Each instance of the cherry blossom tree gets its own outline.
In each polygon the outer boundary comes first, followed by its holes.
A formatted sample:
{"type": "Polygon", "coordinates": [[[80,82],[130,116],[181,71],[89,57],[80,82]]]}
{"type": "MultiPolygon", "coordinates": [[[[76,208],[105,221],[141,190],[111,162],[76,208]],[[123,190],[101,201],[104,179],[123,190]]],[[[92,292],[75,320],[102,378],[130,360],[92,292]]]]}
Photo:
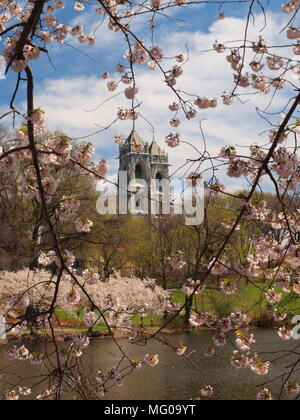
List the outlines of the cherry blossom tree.
{"type": "MultiPolygon", "coordinates": [[[[159,363],[159,355],[146,353],[144,360],[133,360],[126,354],[113,333],[113,326],[123,328],[133,339],[129,318],[133,311],[140,313],[164,310],[173,314],[165,325],[150,334],[134,335],[134,342],[143,344],[152,339],[170,347],[180,356],[192,362],[192,354],[187,354],[185,345],[175,348],[160,332],[185,310],[185,305],[179,307],[169,300],[168,294],[157,287],[153,281],[144,282],[145,293],[141,293],[138,279],[126,280],[132,289],[132,294],[123,293],[120,299],[116,298],[120,281],[112,280],[103,293],[96,285],[98,281],[97,273],[87,270],[80,276],[75,267],[75,257],[62,240],[58,224],[72,220],[76,232],[89,233],[93,221],[78,216],[79,202],[74,195],[62,195],[54,212],[51,205],[63,179],[54,176],[58,169],[71,166],[78,176],[84,174],[93,180],[104,181],[109,168],[105,160],[95,161],[93,146],[88,143],[73,144],[65,135],[47,132],[47,113],[35,103],[35,83],[39,70],[34,61],[50,55],[51,45],[58,47],[72,38],[92,48],[96,42],[95,34],[85,27],[61,20],[60,10],[70,8],[77,13],[95,13],[99,19],[99,31],[104,23],[110,30],[119,33],[124,50],[114,68],[105,70],[101,76],[107,82],[107,91],[123,95],[128,105],[115,110],[115,121],[132,121],[133,128],[138,119],[148,119],[143,110],[143,87],[139,82],[139,68],[159,72],[174,99],[169,106],[171,128],[164,130],[167,147],[176,148],[189,143],[195,156],[184,163],[194,170],[195,178],[204,178],[208,203],[216,195],[231,195],[239,203],[232,212],[232,219],[225,222],[227,232],[215,248],[209,262],[201,252],[196,256],[202,267],[200,278],[188,278],[183,288],[191,303],[195,295],[204,292],[209,276],[224,276],[231,272],[230,280],[220,282],[219,293],[234,294],[238,283],[244,279],[255,284],[254,279],[264,277],[261,292],[277,325],[278,335],[283,340],[292,339],[291,322],[295,312],[284,306],[283,293],[300,293],[297,255],[298,247],[299,212],[295,204],[299,179],[298,140],[300,125],[297,115],[300,98],[299,81],[300,30],[296,25],[300,5],[298,0],[292,0],[282,6],[281,11],[285,19],[277,44],[273,45],[249,29],[258,9],[268,25],[268,2],[252,0],[212,1],[177,0],[170,2],[155,0],[143,2],[100,0],[91,3],[86,1],[38,0],[22,1],[0,0],[0,33],[6,74],[15,78],[15,88],[1,118],[14,128],[20,124],[0,151],[0,173],[11,173],[22,163],[26,169],[27,179],[22,188],[22,195],[39,203],[41,224],[47,229],[47,246],[39,250],[38,264],[53,268],[51,278],[44,272],[28,273],[27,288],[5,305],[4,312],[18,311],[18,321],[7,327],[22,341],[7,351],[7,358],[37,364],[43,363],[45,358],[30,351],[22,340],[29,309],[32,298],[38,329],[47,327],[52,337],[51,349],[47,350],[46,359],[50,359],[48,371],[37,380],[45,386],[43,393],[35,395],[36,383],[29,388],[25,381],[8,388],[3,395],[3,399],[12,400],[29,397],[39,400],[61,399],[66,388],[83,399],[100,399],[113,386],[121,384],[124,377],[146,364],[153,367],[159,363]],[[173,10],[183,11],[190,7],[219,7],[218,20],[226,19],[226,7],[247,5],[243,40],[217,40],[207,47],[206,54],[224,55],[224,65],[232,70],[232,83],[208,99],[197,85],[194,92],[181,90],[179,86],[189,59],[188,49],[170,57],[168,52],[154,42],[160,17],[169,18],[173,10]],[[233,107],[238,102],[242,107],[248,99],[254,97],[257,102],[255,112],[264,120],[266,127],[259,143],[250,141],[247,148],[232,144],[225,145],[216,155],[210,151],[203,122],[200,123],[199,144],[191,145],[186,134],[180,131],[182,121],[186,119],[192,124],[203,111],[209,109],[213,112],[219,106],[233,107]],[[120,355],[120,363],[106,373],[98,372],[93,383],[85,375],[80,360],[90,343],[88,334],[78,334],[67,348],[60,349],[53,326],[54,310],[63,303],[75,307],[84,301],[86,325],[90,330],[100,319],[106,326],[120,355]],[[243,223],[256,226],[258,234],[249,241],[247,250],[232,260],[232,238],[243,223]],[[227,190],[218,180],[216,170],[225,169],[228,179],[245,179],[249,188],[238,195],[227,190]],[[276,203],[272,207],[258,195],[268,182],[276,195],[276,203]],[[151,30],[151,42],[144,42],[133,23],[143,21],[151,30]],[[26,90],[26,112],[18,108],[15,101],[22,88],[26,90]],[[284,106],[279,109],[274,104],[281,91],[285,93],[284,106]],[[284,232],[284,240],[276,240],[278,231],[284,232]],[[107,297],[108,289],[113,295],[107,297]]],[[[214,356],[214,348],[229,345],[230,332],[235,332],[232,358],[227,362],[237,369],[248,369],[260,376],[267,374],[274,361],[257,351],[255,334],[250,329],[250,316],[239,308],[220,320],[214,313],[203,313],[196,305],[191,308],[189,322],[195,328],[205,326],[216,329],[211,348],[202,350],[209,357],[214,356]]],[[[263,383],[257,397],[261,400],[281,399],[284,393],[298,399],[300,386],[293,380],[300,358],[282,372],[279,395],[272,396],[267,383],[263,383]]],[[[201,397],[212,397],[214,389],[208,382],[199,387],[201,397]]],[[[183,269],[185,263],[183,254],[172,255],[174,268],[183,269]]],[[[213,244],[219,236],[217,230],[206,239],[213,244]]],[[[123,140],[116,132],[115,143],[120,144],[123,140]]],[[[101,98],[99,108],[107,104],[106,98],[101,98]]],[[[4,273],[10,285],[10,276],[4,273]]],[[[206,210],[205,223],[209,216],[206,210]]]]}

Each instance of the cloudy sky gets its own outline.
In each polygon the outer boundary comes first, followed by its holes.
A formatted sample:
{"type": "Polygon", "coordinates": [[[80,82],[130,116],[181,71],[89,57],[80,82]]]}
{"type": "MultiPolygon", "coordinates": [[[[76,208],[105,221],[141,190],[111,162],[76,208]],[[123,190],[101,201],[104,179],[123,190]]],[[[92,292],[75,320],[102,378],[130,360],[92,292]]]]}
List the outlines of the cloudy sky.
{"type": "MultiPolygon", "coordinates": [[[[76,12],[67,8],[58,14],[60,22],[84,25],[86,33],[95,32],[97,43],[94,47],[82,45],[69,38],[65,44],[51,46],[49,53],[50,61],[46,56],[34,63],[33,70],[36,76],[35,95],[35,105],[43,108],[47,113],[47,121],[50,129],[60,129],[75,138],[86,137],[96,146],[97,156],[108,160],[111,167],[111,177],[116,173],[118,149],[113,140],[116,133],[127,137],[132,128],[130,122],[119,121],[105,131],[98,132],[101,128],[109,126],[115,119],[118,107],[130,105],[123,93],[124,85],[112,94],[107,91],[106,82],[99,77],[103,71],[109,71],[112,77],[118,78],[114,70],[114,65],[121,61],[125,62],[123,55],[127,48],[122,35],[108,30],[106,22],[100,25],[101,17],[92,12],[96,7],[89,4],[84,12],[76,12]],[[100,106],[100,105],[116,93],[120,94],[100,106]]],[[[154,43],[161,46],[167,58],[189,50],[189,61],[184,67],[184,74],[178,81],[177,87],[186,92],[209,98],[220,97],[224,91],[231,91],[233,84],[233,73],[226,60],[226,55],[205,51],[211,48],[216,38],[219,42],[238,41],[235,45],[240,45],[243,38],[247,12],[247,4],[228,4],[223,9],[227,19],[216,20],[220,6],[212,5],[175,8],[171,10],[168,17],[161,17],[156,20],[157,27],[154,36],[154,43]]],[[[268,124],[257,115],[256,108],[266,109],[272,96],[272,91],[269,95],[249,95],[245,104],[237,103],[229,108],[222,104],[215,109],[199,110],[197,117],[191,121],[183,121],[177,131],[181,133],[182,138],[202,151],[203,143],[198,123],[203,119],[203,127],[209,151],[215,156],[223,145],[236,144],[242,147],[255,143],[265,143],[268,124]]],[[[166,86],[161,73],[149,71],[144,65],[136,69],[139,92],[138,100],[142,102],[142,113],[147,121],[140,119],[136,122],[136,128],[144,140],[151,142],[154,135],[156,141],[168,151],[173,170],[185,163],[187,159],[197,157],[194,149],[186,144],[174,149],[169,149],[164,143],[165,135],[172,131],[169,122],[172,116],[167,105],[177,100],[166,86]],[[154,128],[154,134],[150,125],[148,120],[154,128]]],[[[249,30],[249,39],[257,40],[260,34],[268,45],[283,45],[286,41],[285,32],[280,33],[290,17],[281,12],[281,0],[265,1],[267,16],[267,24],[264,30],[264,16],[261,9],[257,5],[249,30]]],[[[0,110],[5,111],[15,84],[16,74],[9,74],[6,80],[0,80],[1,101],[0,110]]],[[[145,40],[146,45],[151,45],[151,33],[146,22],[150,17],[137,20],[132,29],[145,40]]],[[[284,108],[291,93],[286,91],[276,95],[269,112],[278,112],[284,108]]],[[[21,87],[16,103],[20,109],[25,109],[24,91],[21,87]]],[[[226,179],[229,188],[241,187],[243,181],[226,179]]],[[[277,115],[270,119],[275,123],[281,118],[277,115]]],[[[171,59],[166,65],[171,67],[175,62],[171,59]]],[[[252,91],[240,88],[239,92],[246,93],[252,91]]],[[[225,182],[224,173],[220,172],[220,178],[225,182]]]]}

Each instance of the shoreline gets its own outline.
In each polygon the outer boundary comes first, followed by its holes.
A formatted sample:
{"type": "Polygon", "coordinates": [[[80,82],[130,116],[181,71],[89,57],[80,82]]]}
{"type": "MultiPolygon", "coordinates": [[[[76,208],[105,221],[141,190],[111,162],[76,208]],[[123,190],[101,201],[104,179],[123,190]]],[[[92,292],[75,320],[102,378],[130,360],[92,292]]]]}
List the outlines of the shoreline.
{"type": "MultiPolygon", "coordinates": [[[[84,332],[78,328],[73,328],[73,330],[65,331],[57,330],[53,332],[57,342],[67,342],[72,340],[72,337],[79,333],[84,332]]],[[[34,342],[39,341],[53,341],[53,336],[49,333],[42,333],[38,336],[30,335],[29,333],[23,335],[23,341],[30,341],[34,342]]],[[[92,334],[88,334],[89,338],[96,339],[110,339],[112,338],[112,334],[107,331],[105,332],[95,332],[92,334]]],[[[166,329],[161,331],[161,333],[166,334],[174,334],[178,333],[192,331],[197,330],[193,328],[179,328],[171,330],[166,329]]],[[[159,329],[159,326],[157,329],[153,328],[152,330],[148,329],[138,331],[138,336],[151,336],[155,331],[159,329]]],[[[6,339],[0,341],[0,347],[4,345],[18,341],[12,335],[8,335],[6,339]]],[[[119,339],[128,338],[127,334],[115,333],[113,337],[119,339]]],[[[198,328],[197,331],[208,331],[213,329],[205,328],[198,328]]]]}
{"type": "MultiPolygon", "coordinates": [[[[71,341],[73,337],[77,334],[83,332],[79,329],[74,327],[73,331],[54,331],[54,335],[57,343],[61,343],[71,341]]],[[[180,328],[169,330],[171,329],[163,329],[160,333],[168,335],[176,334],[186,332],[193,332],[198,331],[202,332],[209,331],[217,331],[214,328],[202,327],[199,328],[180,328]]],[[[38,336],[30,335],[29,333],[23,336],[23,342],[53,342],[53,337],[50,333],[46,332],[38,336]]],[[[108,331],[106,332],[95,332],[89,335],[89,338],[94,339],[112,339],[112,336],[108,331]]],[[[11,343],[15,343],[19,341],[12,336],[8,335],[6,339],[0,341],[0,348],[11,343]]],[[[138,336],[150,336],[157,330],[153,329],[147,329],[138,331],[138,336]]],[[[128,336],[124,334],[120,333],[116,333],[113,337],[117,339],[121,339],[128,338],[128,336]]],[[[270,328],[262,327],[258,327],[252,326],[251,328],[252,330],[259,329],[272,329],[270,328]]]]}

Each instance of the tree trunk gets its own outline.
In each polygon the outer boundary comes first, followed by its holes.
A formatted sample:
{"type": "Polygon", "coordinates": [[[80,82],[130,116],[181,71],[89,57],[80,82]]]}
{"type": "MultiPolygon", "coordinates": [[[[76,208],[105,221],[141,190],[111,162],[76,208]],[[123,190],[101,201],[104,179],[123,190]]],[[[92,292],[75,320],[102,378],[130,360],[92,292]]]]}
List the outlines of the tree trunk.
{"type": "Polygon", "coordinates": [[[185,301],[185,310],[184,323],[185,327],[188,327],[189,325],[189,321],[191,313],[192,301],[193,297],[190,297],[186,296],[185,301]]]}

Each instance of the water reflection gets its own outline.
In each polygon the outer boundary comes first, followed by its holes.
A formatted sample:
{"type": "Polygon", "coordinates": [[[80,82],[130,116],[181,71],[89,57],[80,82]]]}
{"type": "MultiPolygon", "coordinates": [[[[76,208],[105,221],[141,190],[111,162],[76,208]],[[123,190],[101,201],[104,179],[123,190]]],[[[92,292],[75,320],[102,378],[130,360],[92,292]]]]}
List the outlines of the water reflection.
{"type": "MultiPolygon", "coordinates": [[[[215,357],[209,359],[200,354],[194,354],[193,359],[201,368],[201,373],[186,360],[177,356],[171,349],[153,341],[144,346],[131,345],[124,338],[120,342],[125,352],[133,359],[142,359],[146,353],[158,353],[161,361],[157,367],[153,368],[146,366],[125,379],[122,388],[114,388],[106,395],[106,399],[120,400],[124,399],[135,400],[188,400],[193,397],[198,397],[200,388],[208,381],[213,386],[215,391],[213,399],[220,400],[244,400],[255,399],[258,391],[258,385],[282,373],[281,367],[272,367],[268,375],[260,377],[248,370],[236,370],[228,363],[233,349],[229,344],[226,348],[218,349],[215,357]]],[[[99,339],[93,341],[85,361],[87,372],[96,371],[100,369],[104,370],[115,365],[119,359],[119,353],[111,339],[99,339]]],[[[294,340],[287,342],[281,341],[274,330],[260,330],[255,332],[258,351],[275,351],[294,348],[297,344],[294,340]]],[[[191,332],[189,333],[169,335],[168,339],[177,346],[179,341],[183,341],[190,351],[211,344],[212,332],[191,332]]],[[[10,368],[10,372],[14,372],[22,377],[38,375],[37,369],[26,363],[17,362],[10,368]]],[[[290,356],[279,361],[282,367],[287,367],[294,359],[290,356]]],[[[280,381],[267,386],[271,391],[277,393],[280,388],[280,381]]],[[[10,364],[3,358],[3,348],[0,352],[0,369],[10,364]]],[[[16,378],[11,375],[5,378],[12,383],[16,378]]],[[[300,381],[300,374],[296,373],[293,378],[300,381]]],[[[266,355],[265,359],[275,358],[275,355],[266,355]]],[[[41,345],[34,350],[43,351],[41,345]]]]}

